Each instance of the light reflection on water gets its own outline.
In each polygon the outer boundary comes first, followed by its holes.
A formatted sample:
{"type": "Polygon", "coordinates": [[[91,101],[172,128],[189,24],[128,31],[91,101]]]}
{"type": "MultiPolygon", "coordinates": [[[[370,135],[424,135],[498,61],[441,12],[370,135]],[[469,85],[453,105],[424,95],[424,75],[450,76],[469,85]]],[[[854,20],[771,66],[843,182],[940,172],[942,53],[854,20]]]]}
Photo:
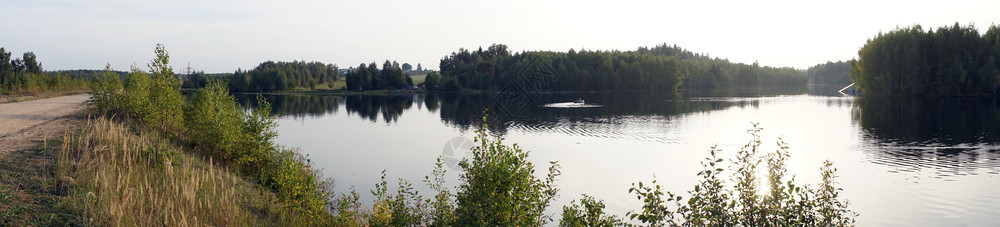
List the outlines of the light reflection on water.
{"type": "MultiPolygon", "coordinates": [[[[823,160],[832,160],[838,169],[844,197],[850,200],[852,209],[861,214],[858,225],[1000,225],[999,215],[1000,191],[993,189],[1000,185],[1000,113],[996,100],[858,100],[854,98],[805,95],[749,95],[733,94],[711,95],[641,94],[574,94],[542,96],[535,105],[513,121],[491,126],[492,132],[505,134],[508,142],[517,143],[529,152],[541,175],[549,160],[559,160],[563,175],[559,178],[560,198],[550,206],[549,213],[557,215],[563,205],[585,193],[605,200],[611,213],[621,215],[641,204],[626,192],[631,183],[656,178],[667,190],[684,195],[699,179],[696,174],[709,147],[716,144],[723,150],[722,157],[728,157],[749,139],[746,132],[752,122],[759,122],[764,129],[765,151],[776,149],[772,144],[780,137],[791,146],[792,157],[788,162],[789,171],[801,185],[819,182],[819,168],[823,160]],[[601,107],[589,108],[546,108],[544,104],[574,100],[579,96],[601,107]]],[[[318,96],[287,95],[269,97],[280,117],[278,142],[283,145],[300,147],[330,177],[334,178],[340,193],[354,187],[367,202],[373,198],[367,193],[379,179],[378,175],[384,168],[391,179],[402,178],[412,181],[426,198],[431,192],[419,181],[429,174],[444,145],[455,137],[472,137],[471,129],[489,96],[431,95],[367,96],[318,96]]],[[[451,170],[449,184],[458,184],[457,171],[451,170]]]]}

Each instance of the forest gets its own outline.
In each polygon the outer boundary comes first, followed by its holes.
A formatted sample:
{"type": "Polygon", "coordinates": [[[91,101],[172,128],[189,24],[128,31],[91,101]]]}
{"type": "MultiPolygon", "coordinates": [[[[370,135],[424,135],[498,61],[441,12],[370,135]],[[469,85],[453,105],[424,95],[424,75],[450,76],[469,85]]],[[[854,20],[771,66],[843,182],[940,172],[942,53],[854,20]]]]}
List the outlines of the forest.
{"type": "MultiPolygon", "coordinates": [[[[316,86],[324,86],[333,87],[333,82],[339,80],[339,69],[336,65],[317,62],[294,61],[290,62],[281,62],[267,61],[260,64],[255,68],[247,71],[238,70],[231,75],[226,77],[230,91],[239,92],[259,92],[289,90],[301,87],[307,87],[314,90],[316,86]]],[[[191,87],[203,87],[207,82],[201,83],[201,79],[206,77],[201,76],[191,77],[203,86],[191,85],[191,87]]]]}
{"type": "Polygon", "coordinates": [[[859,50],[857,59],[850,62],[850,77],[859,91],[866,95],[889,96],[966,96],[995,95],[1000,93],[1000,72],[997,60],[1000,56],[1000,27],[992,24],[982,36],[974,26],[961,26],[957,22],[953,25],[925,31],[920,25],[898,29],[885,33],[881,33],[871,39],[859,50]]]}
{"type": "MultiPolygon", "coordinates": [[[[566,52],[536,51],[528,51],[512,54],[506,45],[494,44],[485,49],[480,48],[474,51],[460,49],[443,58],[440,62],[441,77],[437,78],[438,86],[427,86],[431,90],[458,90],[462,89],[485,90],[496,90],[518,80],[523,80],[527,73],[541,73],[551,78],[545,79],[544,84],[530,84],[546,91],[674,90],[683,89],[725,88],[769,86],[804,86],[808,80],[806,73],[797,69],[762,66],[756,63],[752,64],[733,63],[726,60],[692,52],[677,46],[659,45],[652,48],[641,47],[634,51],[612,51],[570,50],[566,52]]],[[[427,79],[432,80],[430,74],[427,79]]]]}
{"type": "Polygon", "coordinates": [[[40,93],[57,93],[79,91],[86,90],[92,74],[53,72],[44,72],[41,63],[33,52],[24,52],[21,58],[14,58],[12,53],[8,51],[4,48],[0,46],[0,95],[7,94],[21,94],[28,93],[36,95],[40,93]]]}
{"type": "Polygon", "coordinates": [[[851,79],[848,74],[850,70],[850,66],[849,62],[840,61],[834,62],[828,61],[828,62],[810,67],[806,72],[809,78],[809,84],[841,84],[846,85],[852,83],[851,79]]]}
{"type": "Polygon", "coordinates": [[[398,62],[386,60],[380,70],[374,62],[367,64],[362,63],[356,68],[349,70],[346,74],[346,86],[348,90],[356,91],[394,89],[401,89],[413,86],[412,78],[407,74],[403,70],[409,71],[409,64],[404,63],[405,68],[400,66],[398,62]]]}

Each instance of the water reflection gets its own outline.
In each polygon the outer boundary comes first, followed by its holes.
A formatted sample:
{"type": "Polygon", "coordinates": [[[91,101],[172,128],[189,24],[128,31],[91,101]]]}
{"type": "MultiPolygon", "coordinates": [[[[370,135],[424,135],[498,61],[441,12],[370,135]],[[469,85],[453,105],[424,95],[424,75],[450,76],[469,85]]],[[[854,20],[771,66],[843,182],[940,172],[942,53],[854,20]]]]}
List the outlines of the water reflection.
{"type": "MultiPolygon", "coordinates": [[[[389,95],[358,95],[342,96],[330,95],[267,94],[262,95],[272,106],[272,113],[278,116],[298,118],[307,117],[317,117],[327,114],[336,113],[342,105],[351,114],[356,114],[365,119],[375,123],[380,117],[386,123],[395,122],[403,112],[418,102],[432,110],[436,109],[438,105],[436,95],[430,95],[426,99],[422,94],[417,100],[413,94],[389,95]],[[425,104],[419,101],[427,101],[425,104]]],[[[246,107],[257,107],[256,95],[236,95],[237,102],[246,107]]]]}
{"type": "Polygon", "coordinates": [[[414,105],[413,95],[353,95],[351,96],[346,96],[345,106],[349,113],[354,113],[359,115],[363,118],[370,120],[372,122],[376,122],[379,115],[388,124],[396,121],[403,112],[414,105]]]}
{"type": "MultiPolygon", "coordinates": [[[[272,106],[271,113],[278,116],[309,117],[318,117],[323,115],[337,112],[343,101],[343,97],[339,96],[325,95],[307,95],[285,94],[278,95],[274,94],[263,94],[264,99],[268,101],[272,106]]],[[[258,104],[256,99],[257,95],[243,94],[236,94],[235,97],[238,103],[245,107],[256,107],[258,104]]]]}
{"type": "Polygon", "coordinates": [[[594,130],[601,128],[621,126],[622,121],[652,118],[668,120],[681,115],[718,110],[735,106],[743,107],[759,105],[759,99],[749,98],[725,99],[702,98],[694,99],[686,99],[678,93],[602,93],[598,94],[550,94],[535,97],[529,106],[513,114],[503,111],[504,106],[499,106],[489,94],[456,94],[442,95],[440,113],[442,121],[454,127],[466,130],[477,125],[480,121],[484,109],[499,110],[490,112],[499,116],[500,121],[490,123],[490,130],[496,132],[505,132],[512,127],[529,131],[540,131],[557,129],[566,130],[568,134],[594,134],[585,132],[572,131],[578,129],[594,130]],[[585,99],[587,103],[600,107],[586,108],[547,108],[546,104],[570,102],[580,98],[585,99]],[[561,127],[566,125],[579,127],[561,127]],[[586,127],[580,125],[585,123],[586,127]]]}
{"type": "MultiPolygon", "coordinates": [[[[561,129],[562,133],[603,137],[615,137],[664,142],[663,138],[649,138],[635,133],[638,129],[625,130],[620,127],[629,121],[664,122],[687,114],[700,113],[734,107],[759,107],[761,98],[753,98],[762,92],[741,93],[749,98],[713,97],[684,98],[680,93],[649,93],[645,92],[629,93],[553,94],[535,96],[524,108],[517,111],[501,112],[510,109],[495,101],[496,96],[489,94],[412,94],[390,95],[351,95],[343,96],[321,95],[263,95],[272,105],[272,112],[278,116],[295,118],[316,117],[337,112],[342,105],[350,115],[356,114],[363,119],[373,122],[393,123],[408,109],[416,107],[439,113],[442,122],[455,128],[466,131],[476,127],[481,121],[484,110],[490,109],[491,121],[488,128],[494,133],[504,133],[512,127],[525,131],[544,132],[561,129]],[[547,108],[545,104],[571,102],[582,97],[595,108],[547,108]]],[[[254,95],[236,95],[238,102],[248,107],[258,106],[254,95]]],[[[658,127],[670,124],[636,124],[651,127],[658,127]]]]}
{"type": "MultiPolygon", "coordinates": [[[[818,98],[810,100],[822,102],[829,107],[851,106],[851,120],[862,130],[866,148],[861,149],[870,156],[872,162],[893,167],[897,171],[912,172],[932,169],[939,176],[974,174],[981,169],[996,172],[1000,165],[1000,98],[875,98],[818,98]]],[[[733,107],[742,108],[755,108],[779,97],[767,97],[767,94],[779,95],[786,91],[753,90],[748,92],[695,94],[665,93],[642,93],[547,94],[533,97],[529,105],[515,114],[497,117],[490,125],[490,130],[496,133],[503,133],[511,129],[531,133],[551,133],[669,143],[684,140],[667,138],[663,132],[673,126],[672,121],[690,114],[706,113],[733,107]],[[545,104],[570,102],[581,98],[601,107],[589,108],[547,108],[545,104]]],[[[398,95],[358,95],[338,96],[316,95],[263,95],[272,105],[272,112],[280,116],[297,118],[316,117],[337,112],[342,105],[349,113],[371,122],[395,123],[406,110],[416,107],[439,113],[441,122],[466,132],[480,123],[484,109],[502,109],[490,94],[402,94],[398,95]]],[[[237,100],[246,106],[256,106],[254,96],[238,95],[237,100]]]]}
{"type": "Polygon", "coordinates": [[[852,110],[852,119],[864,132],[866,138],[875,149],[865,149],[872,158],[872,162],[894,167],[899,171],[914,172],[928,169],[933,170],[938,177],[973,174],[980,169],[995,172],[1000,165],[1000,108],[997,98],[878,98],[866,97],[855,100],[852,110]]]}

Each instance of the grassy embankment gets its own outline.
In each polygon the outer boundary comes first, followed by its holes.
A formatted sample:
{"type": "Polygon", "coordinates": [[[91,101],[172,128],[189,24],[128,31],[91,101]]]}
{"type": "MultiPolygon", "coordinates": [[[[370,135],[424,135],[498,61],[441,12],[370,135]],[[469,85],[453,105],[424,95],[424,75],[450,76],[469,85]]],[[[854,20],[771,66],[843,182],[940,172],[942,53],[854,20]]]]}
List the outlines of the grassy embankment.
{"type": "Polygon", "coordinates": [[[274,120],[268,113],[269,107],[246,111],[239,107],[220,83],[196,91],[189,99],[180,95],[179,83],[169,67],[166,51],[158,46],[156,59],[150,65],[150,74],[135,69],[123,81],[109,70],[94,82],[91,102],[95,111],[102,116],[89,119],[78,128],[65,134],[59,143],[47,142],[36,151],[21,151],[14,155],[0,171],[0,199],[7,201],[0,208],[0,225],[306,225],[330,225],[333,217],[327,210],[330,199],[329,182],[323,180],[307,161],[294,150],[277,146],[272,140],[276,134],[274,120]],[[15,164],[22,160],[38,160],[38,171],[28,171],[15,164]]]}
{"type": "Polygon", "coordinates": [[[130,126],[134,123],[116,121],[106,117],[83,119],[77,116],[75,121],[77,125],[63,134],[42,139],[35,147],[14,152],[0,163],[0,225],[139,225],[144,226],[167,225],[175,226],[188,225],[242,226],[266,223],[286,223],[295,219],[288,215],[274,194],[251,182],[229,168],[221,167],[210,158],[200,156],[175,144],[160,133],[153,130],[130,126]]]}

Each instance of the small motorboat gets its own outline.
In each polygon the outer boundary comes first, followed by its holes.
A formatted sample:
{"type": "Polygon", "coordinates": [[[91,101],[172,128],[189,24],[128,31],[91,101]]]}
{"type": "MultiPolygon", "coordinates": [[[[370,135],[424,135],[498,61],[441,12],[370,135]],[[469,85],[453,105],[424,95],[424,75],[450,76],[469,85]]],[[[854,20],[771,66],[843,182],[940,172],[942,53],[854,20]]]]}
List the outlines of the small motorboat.
{"type": "Polygon", "coordinates": [[[582,98],[579,98],[573,102],[576,104],[585,104],[585,102],[582,98]]]}

